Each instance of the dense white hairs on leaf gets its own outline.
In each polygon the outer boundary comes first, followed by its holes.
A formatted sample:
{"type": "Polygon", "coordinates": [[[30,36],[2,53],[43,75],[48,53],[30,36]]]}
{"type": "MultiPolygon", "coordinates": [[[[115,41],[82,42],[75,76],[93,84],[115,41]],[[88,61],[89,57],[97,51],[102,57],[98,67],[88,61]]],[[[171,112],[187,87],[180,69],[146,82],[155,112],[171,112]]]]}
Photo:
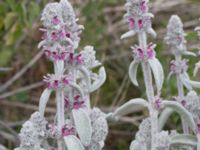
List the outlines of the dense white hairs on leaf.
{"type": "Polygon", "coordinates": [[[195,64],[195,68],[193,72],[193,75],[196,76],[200,68],[200,60],[199,62],[195,64]]]}
{"type": "Polygon", "coordinates": [[[157,137],[158,141],[157,150],[169,150],[170,146],[170,137],[167,131],[161,131],[161,132],[157,134],[158,139],[157,137]]]}
{"type": "Polygon", "coordinates": [[[133,60],[129,67],[129,76],[132,82],[135,86],[138,86],[137,76],[137,72],[139,64],[136,60],[133,60]]]}
{"type": "Polygon", "coordinates": [[[170,108],[174,110],[175,112],[179,113],[180,116],[184,117],[187,121],[190,128],[195,134],[196,130],[196,125],[193,118],[192,114],[188,111],[180,104],[176,102],[172,101],[164,101],[162,102],[165,109],[166,108],[170,108]]]}
{"type": "Polygon", "coordinates": [[[173,15],[170,19],[168,24],[167,27],[167,36],[165,38],[166,43],[173,46],[177,46],[181,44],[184,44],[186,42],[184,37],[185,35],[184,31],[183,30],[183,24],[181,20],[177,15],[173,15]]]}
{"type": "Polygon", "coordinates": [[[53,90],[45,89],[42,94],[39,101],[39,111],[42,116],[44,116],[44,114],[46,107],[48,101],[51,93],[52,91],[53,90]]]}
{"type": "Polygon", "coordinates": [[[197,145],[197,137],[193,135],[187,134],[179,134],[171,136],[171,145],[184,145],[182,144],[190,145],[194,147],[198,146],[197,145]]]}
{"type": "Polygon", "coordinates": [[[84,148],[80,141],[76,136],[71,135],[69,136],[64,137],[64,141],[66,145],[68,150],[84,150],[84,148]]]}
{"type": "Polygon", "coordinates": [[[101,144],[94,141],[91,141],[91,143],[87,148],[87,150],[102,150],[102,148],[101,144]]]}
{"type": "Polygon", "coordinates": [[[106,72],[104,67],[101,67],[99,70],[98,76],[96,80],[92,83],[90,90],[90,92],[94,92],[95,91],[103,85],[103,84],[106,80],[106,72]]]}
{"type": "Polygon", "coordinates": [[[93,122],[92,127],[93,132],[92,135],[92,140],[96,142],[100,142],[105,140],[108,133],[108,125],[106,120],[105,117],[100,117],[98,118],[93,122]]]}
{"type": "Polygon", "coordinates": [[[42,14],[41,19],[43,22],[44,27],[49,28],[51,28],[53,24],[52,22],[53,18],[53,17],[57,16],[60,20],[61,21],[63,22],[61,7],[59,4],[60,3],[54,2],[56,3],[50,3],[46,5],[44,9],[42,14]]]}
{"type": "Polygon", "coordinates": [[[157,58],[152,59],[148,60],[149,63],[153,73],[155,80],[157,88],[158,94],[159,94],[162,88],[164,80],[164,72],[161,64],[157,58]]]}
{"type": "Polygon", "coordinates": [[[150,143],[152,137],[151,132],[151,119],[149,118],[147,118],[143,120],[139,127],[139,130],[136,134],[136,140],[141,143],[150,143]]]}
{"type": "Polygon", "coordinates": [[[83,51],[80,52],[84,60],[84,64],[87,68],[91,69],[100,65],[102,64],[97,60],[96,59],[96,51],[95,51],[93,46],[85,46],[83,51]]]}
{"type": "Polygon", "coordinates": [[[121,106],[114,111],[113,115],[116,116],[122,116],[132,112],[135,110],[136,110],[144,108],[148,108],[148,102],[146,100],[139,98],[135,98],[137,99],[132,99],[130,100],[126,103],[121,106]]]}
{"type": "Polygon", "coordinates": [[[83,145],[88,146],[89,146],[89,145],[91,141],[92,134],[92,130],[91,121],[87,112],[83,109],[73,109],[72,112],[73,118],[77,132],[83,145]]]}
{"type": "Polygon", "coordinates": [[[38,139],[38,134],[36,130],[35,129],[34,125],[31,121],[27,121],[24,123],[19,135],[20,139],[20,148],[19,146],[18,150],[37,150],[37,149],[39,150],[40,148],[40,143],[41,145],[39,138],[38,139]]]}
{"type": "Polygon", "coordinates": [[[61,0],[60,2],[60,6],[62,11],[63,21],[66,23],[71,23],[68,25],[73,25],[74,22],[75,24],[76,20],[76,16],[74,10],[72,6],[69,2],[68,0],[61,0]]]}
{"type": "Polygon", "coordinates": [[[186,102],[185,107],[193,116],[196,122],[198,122],[199,119],[200,121],[200,98],[195,91],[191,91],[187,94],[186,98],[186,102]]]}
{"type": "Polygon", "coordinates": [[[136,140],[135,140],[133,141],[132,141],[130,146],[130,150],[147,150],[147,147],[145,143],[141,143],[136,140]]]}

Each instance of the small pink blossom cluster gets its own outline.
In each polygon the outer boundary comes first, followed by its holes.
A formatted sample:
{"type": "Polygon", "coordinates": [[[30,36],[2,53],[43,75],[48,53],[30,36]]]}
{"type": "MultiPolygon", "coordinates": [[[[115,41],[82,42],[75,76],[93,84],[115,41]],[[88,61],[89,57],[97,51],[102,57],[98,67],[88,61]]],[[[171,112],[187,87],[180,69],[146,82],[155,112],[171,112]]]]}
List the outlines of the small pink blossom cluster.
{"type": "Polygon", "coordinates": [[[172,60],[170,64],[170,69],[171,73],[175,74],[179,74],[183,73],[187,71],[188,67],[187,62],[188,64],[188,60],[184,59],[182,60],[172,60]]]}
{"type": "Polygon", "coordinates": [[[183,106],[185,107],[187,103],[186,99],[182,97],[178,96],[172,98],[183,106]]]}
{"type": "Polygon", "coordinates": [[[156,96],[154,102],[154,107],[158,110],[159,110],[163,107],[162,103],[162,99],[158,96],[156,96]]]}
{"type": "Polygon", "coordinates": [[[69,75],[61,75],[49,74],[43,78],[45,79],[43,80],[47,88],[50,89],[56,90],[58,89],[65,88],[65,87],[70,85],[72,82],[72,77],[69,75]]]}
{"type": "Polygon", "coordinates": [[[65,51],[67,50],[55,51],[46,49],[45,51],[44,49],[44,52],[47,58],[52,61],[56,61],[61,60],[66,61],[64,62],[71,65],[75,64],[73,65],[82,65],[84,61],[84,60],[81,54],[74,54],[76,53],[65,51]]]}
{"type": "Polygon", "coordinates": [[[86,107],[85,103],[85,99],[80,96],[81,95],[76,95],[74,98],[72,105],[68,97],[65,97],[65,108],[68,109],[78,109],[86,107]]]}
{"type": "Polygon", "coordinates": [[[125,6],[127,11],[126,15],[125,13],[125,18],[126,18],[129,24],[129,29],[131,30],[135,30],[137,32],[144,30],[148,29],[146,28],[151,28],[151,20],[152,16],[150,15],[149,15],[148,11],[149,9],[147,3],[148,5],[148,0],[127,0],[127,2],[125,6]]]}
{"type": "Polygon", "coordinates": [[[155,58],[156,52],[155,54],[155,49],[156,45],[152,43],[150,43],[148,44],[146,49],[142,49],[142,48],[136,45],[137,46],[131,47],[133,51],[133,55],[136,60],[141,61],[150,59],[155,58]]]}
{"type": "Polygon", "coordinates": [[[63,137],[71,135],[75,135],[76,134],[75,127],[68,125],[64,125],[61,130],[61,132],[55,124],[49,124],[48,127],[49,136],[53,138],[59,139],[63,137]]]}
{"type": "Polygon", "coordinates": [[[178,48],[180,48],[180,46],[182,46],[186,44],[185,35],[186,35],[183,29],[183,24],[178,16],[174,15],[170,18],[167,28],[168,31],[167,34],[165,38],[166,43],[169,45],[174,46],[178,48]]]}

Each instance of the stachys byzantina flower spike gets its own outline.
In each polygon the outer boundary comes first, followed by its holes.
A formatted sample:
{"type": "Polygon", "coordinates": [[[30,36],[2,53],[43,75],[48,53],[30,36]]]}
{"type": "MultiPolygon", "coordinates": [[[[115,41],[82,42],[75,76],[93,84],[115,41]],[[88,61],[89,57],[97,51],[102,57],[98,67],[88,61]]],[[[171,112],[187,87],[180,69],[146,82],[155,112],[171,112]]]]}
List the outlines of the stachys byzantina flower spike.
{"type": "Polygon", "coordinates": [[[154,15],[148,12],[149,8],[148,7],[148,0],[127,0],[125,7],[127,12],[124,16],[124,17],[128,23],[129,27],[129,31],[121,36],[121,39],[127,38],[133,36],[137,33],[144,31],[151,34],[155,37],[156,36],[156,32],[152,29],[152,24],[151,19],[154,15]]]}
{"type": "Polygon", "coordinates": [[[187,42],[185,38],[186,34],[183,29],[183,24],[181,20],[177,15],[173,15],[170,19],[168,24],[167,27],[167,34],[165,38],[165,42],[172,47],[172,50],[175,55],[183,55],[181,54],[196,56],[194,53],[187,51],[186,42],[187,44],[187,42]]]}
{"type": "Polygon", "coordinates": [[[108,131],[108,127],[105,115],[98,109],[98,111],[93,110],[90,105],[90,93],[98,89],[106,81],[106,74],[105,69],[97,59],[95,55],[96,53],[93,46],[85,46],[81,52],[77,51],[79,44],[81,31],[85,28],[81,25],[78,25],[76,16],[72,6],[68,0],[61,0],[60,2],[50,3],[46,5],[43,11],[41,19],[44,27],[40,30],[44,33],[43,38],[39,45],[47,58],[49,60],[53,63],[54,72],[45,76],[43,81],[46,87],[41,96],[39,101],[39,112],[35,112],[27,122],[23,126],[20,133],[21,145],[17,150],[48,150],[52,149],[63,150],[86,150],[95,148],[101,150],[103,147],[108,131]],[[56,107],[56,115],[53,122],[47,122],[44,118],[46,106],[53,92],[55,93],[56,107]],[[91,113],[98,112],[99,116],[95,118],[91,118],[91,113]],[[98,67],[100,66],[98,73],[94,72],[92,69],[98,67]],[[56,142],[51,142],[55,140],[56,142]]]}

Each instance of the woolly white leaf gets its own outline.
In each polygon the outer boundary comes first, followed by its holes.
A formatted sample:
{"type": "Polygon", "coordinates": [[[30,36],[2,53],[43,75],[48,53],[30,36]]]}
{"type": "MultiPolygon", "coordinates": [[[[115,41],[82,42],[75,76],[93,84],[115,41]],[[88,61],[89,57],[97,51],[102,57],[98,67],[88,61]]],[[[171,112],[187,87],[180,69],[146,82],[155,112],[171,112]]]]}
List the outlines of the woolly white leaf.
{"type": "Polygon", "coordinates": [[[180,104],[176,102],[172,101],[164,101],[162,102],[164,107],[167,108],[172,108],[175,112],[179,113],[179,115],[183,117],[187,120],[188,124],[193,131],[194,132],[196,132],[196,127],[192,114],[188,111],[180,104]]]}
{"type": "Polygon", "coordinates": [[[88,70],[84,67],[82,67],[81,66],[80,71],[83,75],[88,89],[90,89],[91,83],[90,74],[88,70]]]}
{"type": "Polygon", "coordinates": [[[39,101],[39,111],[42,116],[44,116],[45,109],[48,101],[51,94],[52,90],[48,89],[45,89],[42,94],[39,101]]]}
{"type": "MultiPolygon", "coordinates": [[[[183,82],[184,82],[192,87],[196,88],[200,88],[200,82],[190,80],[190,79],[187,73],[185,73],[183,77],[185,78],[183,78],[183,82]]],[[[192,90],[191,88],[190,90],[192,90]]]]}
{"type": "Polygon", "coordinates": [[[185,55],[192,56],[196,57],[196,54],[192,52],[188,51],[184,51],[183,54],[185,55]]]}
{"type": "Polygon", "coordinates": [[[140,98],[136,98],[136,99],[129,100],[129,101],[120,107],[116,109],[114,113],[112,114],[115,116],[120,116],[125,115],[132,112],[132,111],[143,108],[147,108],[148,106],[148,102],[145,100],[140,98]]]}
{"type": "Polygon", "coordinates": [[[172,146],[174,144],[181,144],[179,145],[184,144],[194,146],[196,147],[197,145],[197,139],[194,135],[184,134],[179,134],[181,135],[177,134],[179,135],[175,135],[171,137],[171,142],[172,146]]]}
{"type": "Polygon", "coordinates": [[[38,49],[39,49],[47,43],[44,39],[43,41],[41,41],[38,45],[38,49]]]}
{"type": "Polygon", "coordinates": [[[79,85],[75,83],[72,83],[70,84],[72,88],[74,88],[82,97],[84,95],[82,90],[80,86],[79,85]]]}
{"type": "Polygon", "coordinates": [[[93,92],[102,86],[106,79],[106,74],[104,66],[103,68],[102,66],[99,70],[99,72],[98,79],[95,81],[94,82],[91,86],[90,91],[91,92],[93,92]]]}
{"type": "Polygon", "coordinates": [[[173,112],[173,109],[169,108],[167,108],[163,110],[159,117],[159,131],[161,131],[166,123],[168,119],[173,112]]]}
{"type": "Polygon", "coordinates": [[[198,71],[199,71],[200,66],[200,62],[199,62],[195,64],[195,68],[193,72],[193,76],[196,76],[198,71]]]}
{"type": "Polygon", "coordinates": [[[200,135],[198,133],[197,136],[197,150],[200,150],[200,135]]]}
{"type": "Polygon", "coordinates": [[[127,32],[121,36],[121,39],[123,39],[131,37],[135,35],[137,33],[133,30],[131,30],[127,32]]]}
{"type": "Polygon", "coordinates": [[[89,145],[91,141],[92,132],[91,121],[88,114],[83,110],[85,109],[73,109],[72,112],[73,117],[75,124],[75,126],[81,141],[85,146],[89,146],[89,145]]]}
{"type": "Polygon", "coordinates": [[[129,70],[129,76],[131,80],[134,85],[138,86],[137,76],[137,72],[139,63],[135,60],[134,59],[130,65],[129,70]]]}
{"type": "Polygon", "coordinates": [[[146,144],[145,143],[141,143],[136,140],[132,141],[130,146],[130,150],[148,150],[146,148],[146,144]]]}
{"type": "Polygon", "coordinates": [[[185,74],[182,74],[178,76],[180,76],[180,79],[184,86],[190,91],[192,90],[192,85],[188,82],[186,81],[191,79],[187,79],[189,78],[189,76],[185,74]]]}
{"type": "Polygon", "coordinates": [[[155,80],[157,88],[157,90],[159,93],[162,88],[164,80],[164,74],[162,66],[157,58],[153,58],[155,59],[149,59],[148,61],[152,70],[152,71],[154,75],[155,80]]]}
{"type": "Polygon", "coordinates": [[[149,13],[145,13],[143,16],[147,17],[154,18],[154,14],[147,12],[149,13]]]}
{"type": "Polygon", "coordinates": [[[147,33],[151,34],[153,37],[154,38],[158,37],[157,36],[157,34],[153,28],[149,28],[148,30],[147,28],[147,33]]]}
{"type": "Polygon", "coordinates": [[[68,150],[84,150],[84,148],[79,139],[73,135],[69,135],[69,136],[64,137],[64,140],[68,150]]]}

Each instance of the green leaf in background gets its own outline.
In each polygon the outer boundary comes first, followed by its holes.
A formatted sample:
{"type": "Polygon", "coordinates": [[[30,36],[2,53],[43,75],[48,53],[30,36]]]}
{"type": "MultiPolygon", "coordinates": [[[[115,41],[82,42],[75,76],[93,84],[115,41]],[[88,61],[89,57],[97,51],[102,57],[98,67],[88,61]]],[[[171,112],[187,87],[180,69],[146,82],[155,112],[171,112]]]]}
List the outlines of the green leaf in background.
{"type": "Polygon", "coordinates": [[[187,33],[186,39],[189,41],[192,40],[198,39],[198,35],[197,32],[191,32],[187,33]]]}
{"type": "Polygon", "coordinates": [[[27,21],[27,11],[24,3],[20,3],[16,5],[16,12],[19,18],[20,22],[24,23],[25,25],[27,21]]]}
{"type": "Polygon", "coordinates": [[[8,49],[4,49],[3,51],[0,51],[0,66],[5,66],[10,62],[12,55],[12,50],[8,49]]]}
{"type": "Polygon", "coordinates": [[[27,92],[22,92],[18,93],[12,97],[13,98],[11,99],[16,101],[17,100],[19,102],[26,102],[27,101],[29,96],[27,92]]]}
{"type": "Polygon", "coordinates": [[[32,24],[35,20],[35,19],[39,17],[40,11],[40,7],[37,3],[33,2],[30,2],[29,10],[30,10],[32,11],[29,11],[28,20],[29,20],[29,24],[32,25],[32,24]]]}
{"type": "Polygon", "coordinates": [[[4,26],[4,18],[2,17],[0,17],[0,31],[4,26]]]}
{"type": "Polygon", "coordinates": [[[5,0],[13,12],[14,10],[15,12],[16,1],[14,0],[5,0]]]}
{"type": "Polygon", "coordinates": [[[6,44],[5,42],[6,46],[9,46],[15,43],[19,38],[22,34],[22,28],[20,24],[19,23],[15,23],[6,35],[5,38],[6,44]]]}
{"type": "Polygon", "coordinates": [[[17,14],[13,12],[9,12],[11,13],[7,13],[4,20],[4,25],[6,30],[8,30],[15,21],[17,17],[17,14]]]}

